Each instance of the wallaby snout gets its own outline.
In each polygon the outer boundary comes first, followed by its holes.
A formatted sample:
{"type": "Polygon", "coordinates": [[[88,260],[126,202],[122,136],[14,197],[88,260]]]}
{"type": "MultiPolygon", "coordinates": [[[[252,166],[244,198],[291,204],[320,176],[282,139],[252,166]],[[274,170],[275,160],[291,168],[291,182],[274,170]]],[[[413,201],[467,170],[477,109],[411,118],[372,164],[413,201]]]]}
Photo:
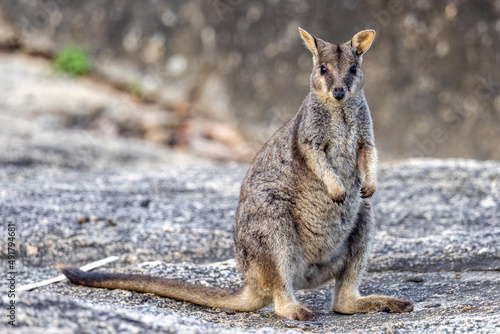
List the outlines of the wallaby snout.
{"type": "Polygon", "coordinates": [[[343,88],[335,88],[333,94],[334,98],[339,101],[344,99],[345,97],[345,92],[343,88]]]}

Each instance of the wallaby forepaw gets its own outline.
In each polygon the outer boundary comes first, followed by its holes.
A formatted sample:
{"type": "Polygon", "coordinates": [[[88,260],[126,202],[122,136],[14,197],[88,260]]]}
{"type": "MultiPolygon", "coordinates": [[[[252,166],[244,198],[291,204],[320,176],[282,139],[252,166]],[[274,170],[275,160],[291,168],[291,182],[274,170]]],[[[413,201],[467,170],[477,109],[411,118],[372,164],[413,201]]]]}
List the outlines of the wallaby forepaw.
{"type": "Polygon", "coordinates": [[[330,196],[333,202],[337,203],[338,204],[343,204],[345,201],[347,196],[347,192],[342,188],[330,196]]]}
{"type": "Polygon", "coordinates": [[[368,198],[373,196],[373,195],[376,191],[376,185],[372,183],[363,184],[363,185],[361,189],[362,198],[368,198]]]}

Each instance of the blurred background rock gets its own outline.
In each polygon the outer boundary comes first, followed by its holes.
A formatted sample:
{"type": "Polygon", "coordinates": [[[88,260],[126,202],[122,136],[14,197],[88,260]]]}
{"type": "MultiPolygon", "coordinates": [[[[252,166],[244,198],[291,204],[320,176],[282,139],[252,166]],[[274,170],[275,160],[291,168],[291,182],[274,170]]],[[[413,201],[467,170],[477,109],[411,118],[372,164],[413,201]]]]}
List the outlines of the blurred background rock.
{"type": "MultiPolygon", "coordinates": [[[[273,132],[295,113],[308,91],[308,80],[311,69],[311,57],[299,39],[297,30],[299,26],[325,40],[338,43],[347,41],[359,30],[373,27],[377,32],[375,43],[364,59],[365,94],[372,111],[381,161],[414,157],[459,157],[500,160],[500,1],[434,1],[426,0],[404,1],[392,0],[298,1],[263,0],[249,1],[238,0],[106,1],[45,0],[26,1],[3,0],[0,4],[0,43],[5,53],[21,53],[53,59],[64,46],[76,45],[86,50],[93,70],[86,77],[129,94],[138,102],[132,107],[139,114],[146,103],[165,115],[158,124],[152,115],[135,130],[128,117],[122,133],[120,119],[106,119],[107,128],[124,135],[140,137],[152,142],[184,149],[214,159],[248,161],[273,132]]],[[[89,127],[99,126],[99,119],[93,119],[89,127]]],[[[70,99],[72,95],[64,92],[59,99],[70,99]]]]}

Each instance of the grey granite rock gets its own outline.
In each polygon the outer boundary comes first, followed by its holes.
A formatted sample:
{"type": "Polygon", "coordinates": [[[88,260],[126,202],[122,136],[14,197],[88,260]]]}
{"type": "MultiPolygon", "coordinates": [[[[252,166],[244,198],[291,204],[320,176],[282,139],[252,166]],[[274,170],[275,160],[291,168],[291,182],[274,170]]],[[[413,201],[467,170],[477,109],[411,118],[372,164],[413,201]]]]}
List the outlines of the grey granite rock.
{"type": "Polygon", "coordinates": [[[156,163],[163,165],[177,165],[199,163],[207,163],[206,159],[200,159],[156,144],[137,139],[160,134],[168,139],[172,134],[172,129],[178,126],[178,121],[174,115],[155,106],[139,103],[129,95],[90,79],[75,80],[53,72],[47,60],[16,54],[0,54],[0,140],[0,164],[23,167],[30,166],[34,167],[47,166],[82,169],[106,168],[112,165],[150,165],[156,163]]]}
{"type": "Polygon", "coordinates": [[[412,160],[382,166],[379,175],[379,190],[375,196],[375,207],[378,225],[377,240],[375,247],[374,258],[371,265],[371,270],[392,270],[433,271],[446,270],[454,271],[475,270],[500,270],[500,164],[496,162],[482,162],[467,160],[412,160]],[[395,252],[400,255],[394,257],[395,252]]]}
{"type": "MultiPolygon", "coordinates": [[[[19,245],[16,266],[18,284],[27,284],[58,275],[53,265],[57,262],[80,264],[117,254],[121,259],[103,269],[124,272],[145,273],[182,279],[201,284],[229,287],[241,285],[242,281],[232,261],[232,241],[231,228],[239,187],[247,166],[236,165],[149,168],[115,167],[104,170],[81,170],[3,166],[0,170],[0,216],[3,223],[14,222],[19,245]],[[88,215],[89,221],[80,219],[88,215]]],[[[324,326],[307,329],[313,332],[371,332],[391,330],[401,332],[453,332],[469,330],[493,334],[499,325],[500,271],[499,191],[500,163],[459,160],[414,160],[381,165],[378,190],[374,199],[378,224],[373,258],[360,290],[364,294],[388,294],[416,301],[415,312],[408,314],[361,314],[349,316],[330,313],[331,287],[297,292],[298,299],[316,312],[324,326]]],[[[303,331],[301,327],[288,328],[270,307],[254,313],[219,313],[192,304],[151,295],[118,290],[93,289],[62,282],[19,294],[16,333],[31,333],[39,331],[94,332],[248,332],[303,331]]],[[[0,246],[2,251],[0,261],[6,265],[6,234],[3,228],[0,246]]],[[[8,301],[4,294],[1,309],[5,309],[8,301]]],[[[0,326],[10,329],[4,321],[0,326]]]]}

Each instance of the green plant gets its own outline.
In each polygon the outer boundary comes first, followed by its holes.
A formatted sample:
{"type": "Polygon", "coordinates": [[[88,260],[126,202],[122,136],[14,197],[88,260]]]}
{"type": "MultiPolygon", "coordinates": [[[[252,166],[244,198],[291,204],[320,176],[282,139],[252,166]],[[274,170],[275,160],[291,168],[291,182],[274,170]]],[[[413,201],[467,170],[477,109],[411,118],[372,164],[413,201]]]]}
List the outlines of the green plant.
{"type": "Polygon", "coordinates": [[[135,97],[141,100],[144,99],[145,95],[144,87],[140,83],[134,82],[135,83],[131,83],[129,87],[130,91],[131,94],[135,97]]]}
{"type": "Polygon", "coordinates": [[[70,45],[63,48],[57,55],[54,61],[54,68],[59,71],[66,73],[72,76],[82,75],[90,71],[90,62],[87,55],[86,51],[82,48],[78,46],[74,45],[70,45]]]}

